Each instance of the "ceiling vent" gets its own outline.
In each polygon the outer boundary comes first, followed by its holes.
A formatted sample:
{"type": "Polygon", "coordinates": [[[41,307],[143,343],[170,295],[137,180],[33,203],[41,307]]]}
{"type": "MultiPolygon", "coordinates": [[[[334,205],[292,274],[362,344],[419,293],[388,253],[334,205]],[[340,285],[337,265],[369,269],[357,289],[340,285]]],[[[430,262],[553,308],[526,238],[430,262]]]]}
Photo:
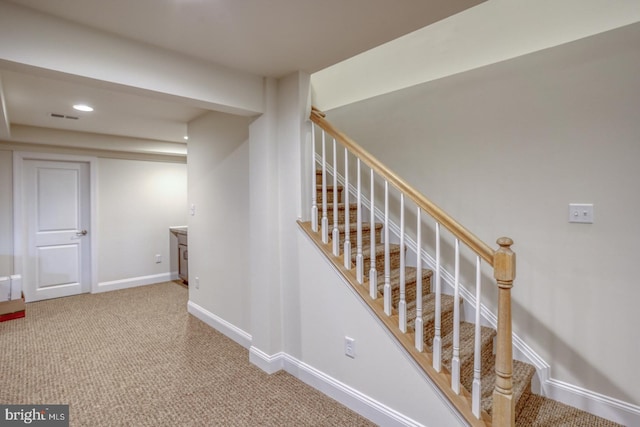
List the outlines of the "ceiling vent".
{"type": "Polygon", "coordinates": [[[79,118],[80,117],[67,115],[56,113],[50,113],[50,116],[54,118],[68,119],[73,120],[78,120],[79,118]]]}

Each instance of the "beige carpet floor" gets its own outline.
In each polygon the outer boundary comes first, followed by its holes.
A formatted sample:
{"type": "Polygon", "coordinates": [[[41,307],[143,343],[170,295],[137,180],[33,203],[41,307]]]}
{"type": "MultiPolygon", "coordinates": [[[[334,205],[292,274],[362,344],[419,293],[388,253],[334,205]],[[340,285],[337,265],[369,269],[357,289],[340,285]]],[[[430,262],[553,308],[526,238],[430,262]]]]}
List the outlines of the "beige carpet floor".
{"type": "Polygon", "coordinates": [[[177,283],[171,282],[93,295],[88,294],[28,304],[26,318],[0,323],[0,404],[70,404],[70,426],[370,426],[374,424],[284,372],[268,375],[248,362],[248,351],[187,313],[187,289],[177,283]]]}

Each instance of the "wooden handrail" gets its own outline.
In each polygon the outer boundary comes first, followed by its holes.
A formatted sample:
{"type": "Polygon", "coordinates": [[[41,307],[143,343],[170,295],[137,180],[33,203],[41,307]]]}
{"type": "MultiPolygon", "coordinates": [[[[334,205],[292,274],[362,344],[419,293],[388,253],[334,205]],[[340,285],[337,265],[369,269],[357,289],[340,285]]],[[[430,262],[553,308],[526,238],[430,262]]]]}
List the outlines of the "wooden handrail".
{"type": "Polygon", "coordinates": [[[447,229],[457,238],[463,242],[489,264],[494,267],[494,250],[427,198],[394,173],[354,141],[338,130],[325,119],[325,113],[312,106],[310,119],[338,141],[345,146],[362,161],[402,192],[447,229]]]}

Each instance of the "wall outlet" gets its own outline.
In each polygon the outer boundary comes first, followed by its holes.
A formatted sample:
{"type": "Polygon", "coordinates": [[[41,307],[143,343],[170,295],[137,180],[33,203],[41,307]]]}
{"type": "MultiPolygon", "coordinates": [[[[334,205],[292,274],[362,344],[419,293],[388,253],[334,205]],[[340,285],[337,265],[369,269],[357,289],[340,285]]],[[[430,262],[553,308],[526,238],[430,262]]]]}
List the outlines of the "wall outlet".
{"type": "Polygon", "coordinates": [[[155,263],[160,263],[162,262],[162,258],[161,254],[156,254],[155,257],[155,263]]]}
{"type": "Polygon", "coordinates": [[[345,349],[345,355],[351,358],[355,358],[355,339],[345,336],[345,341],[344,345],[345,349]]]}
{"type": "Polygon", "coordinates": [[[593,204],[581,204],[573,203],[569,205],[569,222],[574,223],[594,223],[594,208],[593,204]]]}

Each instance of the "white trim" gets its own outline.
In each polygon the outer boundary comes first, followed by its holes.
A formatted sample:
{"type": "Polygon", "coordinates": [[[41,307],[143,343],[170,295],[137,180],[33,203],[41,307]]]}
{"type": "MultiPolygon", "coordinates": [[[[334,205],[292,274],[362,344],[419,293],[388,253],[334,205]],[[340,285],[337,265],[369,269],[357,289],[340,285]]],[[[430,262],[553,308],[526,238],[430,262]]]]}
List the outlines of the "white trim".
{"type": "Polygon", "coordinates": [[[283,369],[284,369],[284,360],[287,355],[283,352],[279,352],[274,355],[269,355],[264,352],[256,347],[252,345],[249,350],[249,359],[251,363],[257,366],[265,372],[269,374],[272,374],[283,369]]]}
{"type": "MultiPolygon", "coordinates": [[[[25,160],[61,161],[87,163],[89,168],[90,230],[90,279],[89,290],[95,293],[98,285],[97,278],[98,253],[97,220],[98,157],[48,153],[13,151],[13,232],[14,236],[13,245],[13,268],[15,275],[24,276],[22,259],[28,256],[26,248],[23,244],[25,220],[23,216],[23,165],[25,160]]],[[[15,290],[12,286],[12,292],[16,291],[16,295],[22,295],[22,279],[18,280],[20,288],[15,290]]]]}
{"type": "Polygon", "coordinates": [[[23,247],[23,234],[24,222],[22,215],[22,207],[23,202],[22,191],[23,164],[24,160],[17,152],[14,152],[13,159],[13,255],[13,271],[17,274],[22,274],[22,260],[25,255],[23,247]]]}
{"type": "Polygon", "coordinates": [[[582,388],[554,379],[548,379],[542,386],[545,396],[558,401],[623,425],[630,426],[640,426],[640,406],[635,405],[582,388]]]}
{"type": "Polygon", "coordinates": [[[98,288],[98,261],[99,257],[98,244],[98,161],[97,157],[90,157],[89,165],[90,187],[90,225],[92,231],[89,236],[90,240],[91,266],[91,292],[98,288]]]}
{"type": "Polygon", "coordinates": [[[92,293],[99,293],[111,291],[131,288],[170,281],[174,279],[171,273],[163,273],[159,274],[151,275],[104,282],[100,282],[92,291],[92,293]]]}
{"type": "Polygon", "coordinates": [[[303,362],[285,354],[284,359],[285,371],[307,384],[339,402],[345,406],[379,425],[387,426],[408,427],[426,427],[426,426],[412,419],[351,387],[303,362]]]}
{"type": "Polygon", "coordinates": [[[273,373],[283,369],[294,377],[335,400],[357,413],[365,417],[378,425],[402,427],[406,426],[415,427],[427,427],[412,419],[326,374],[303,362],[283,352],[270,356],[255,347],[250,347],[250,361],[266,372],[273,373]]]}
{"type": "Polygon", "coordinates": [[[205,309],[192,301],[189,301],[187,305],[188,312],[211,327],[234,341],[245,348],[249,349],[253,337],[248,333],[239,328],[205,309]]]}

